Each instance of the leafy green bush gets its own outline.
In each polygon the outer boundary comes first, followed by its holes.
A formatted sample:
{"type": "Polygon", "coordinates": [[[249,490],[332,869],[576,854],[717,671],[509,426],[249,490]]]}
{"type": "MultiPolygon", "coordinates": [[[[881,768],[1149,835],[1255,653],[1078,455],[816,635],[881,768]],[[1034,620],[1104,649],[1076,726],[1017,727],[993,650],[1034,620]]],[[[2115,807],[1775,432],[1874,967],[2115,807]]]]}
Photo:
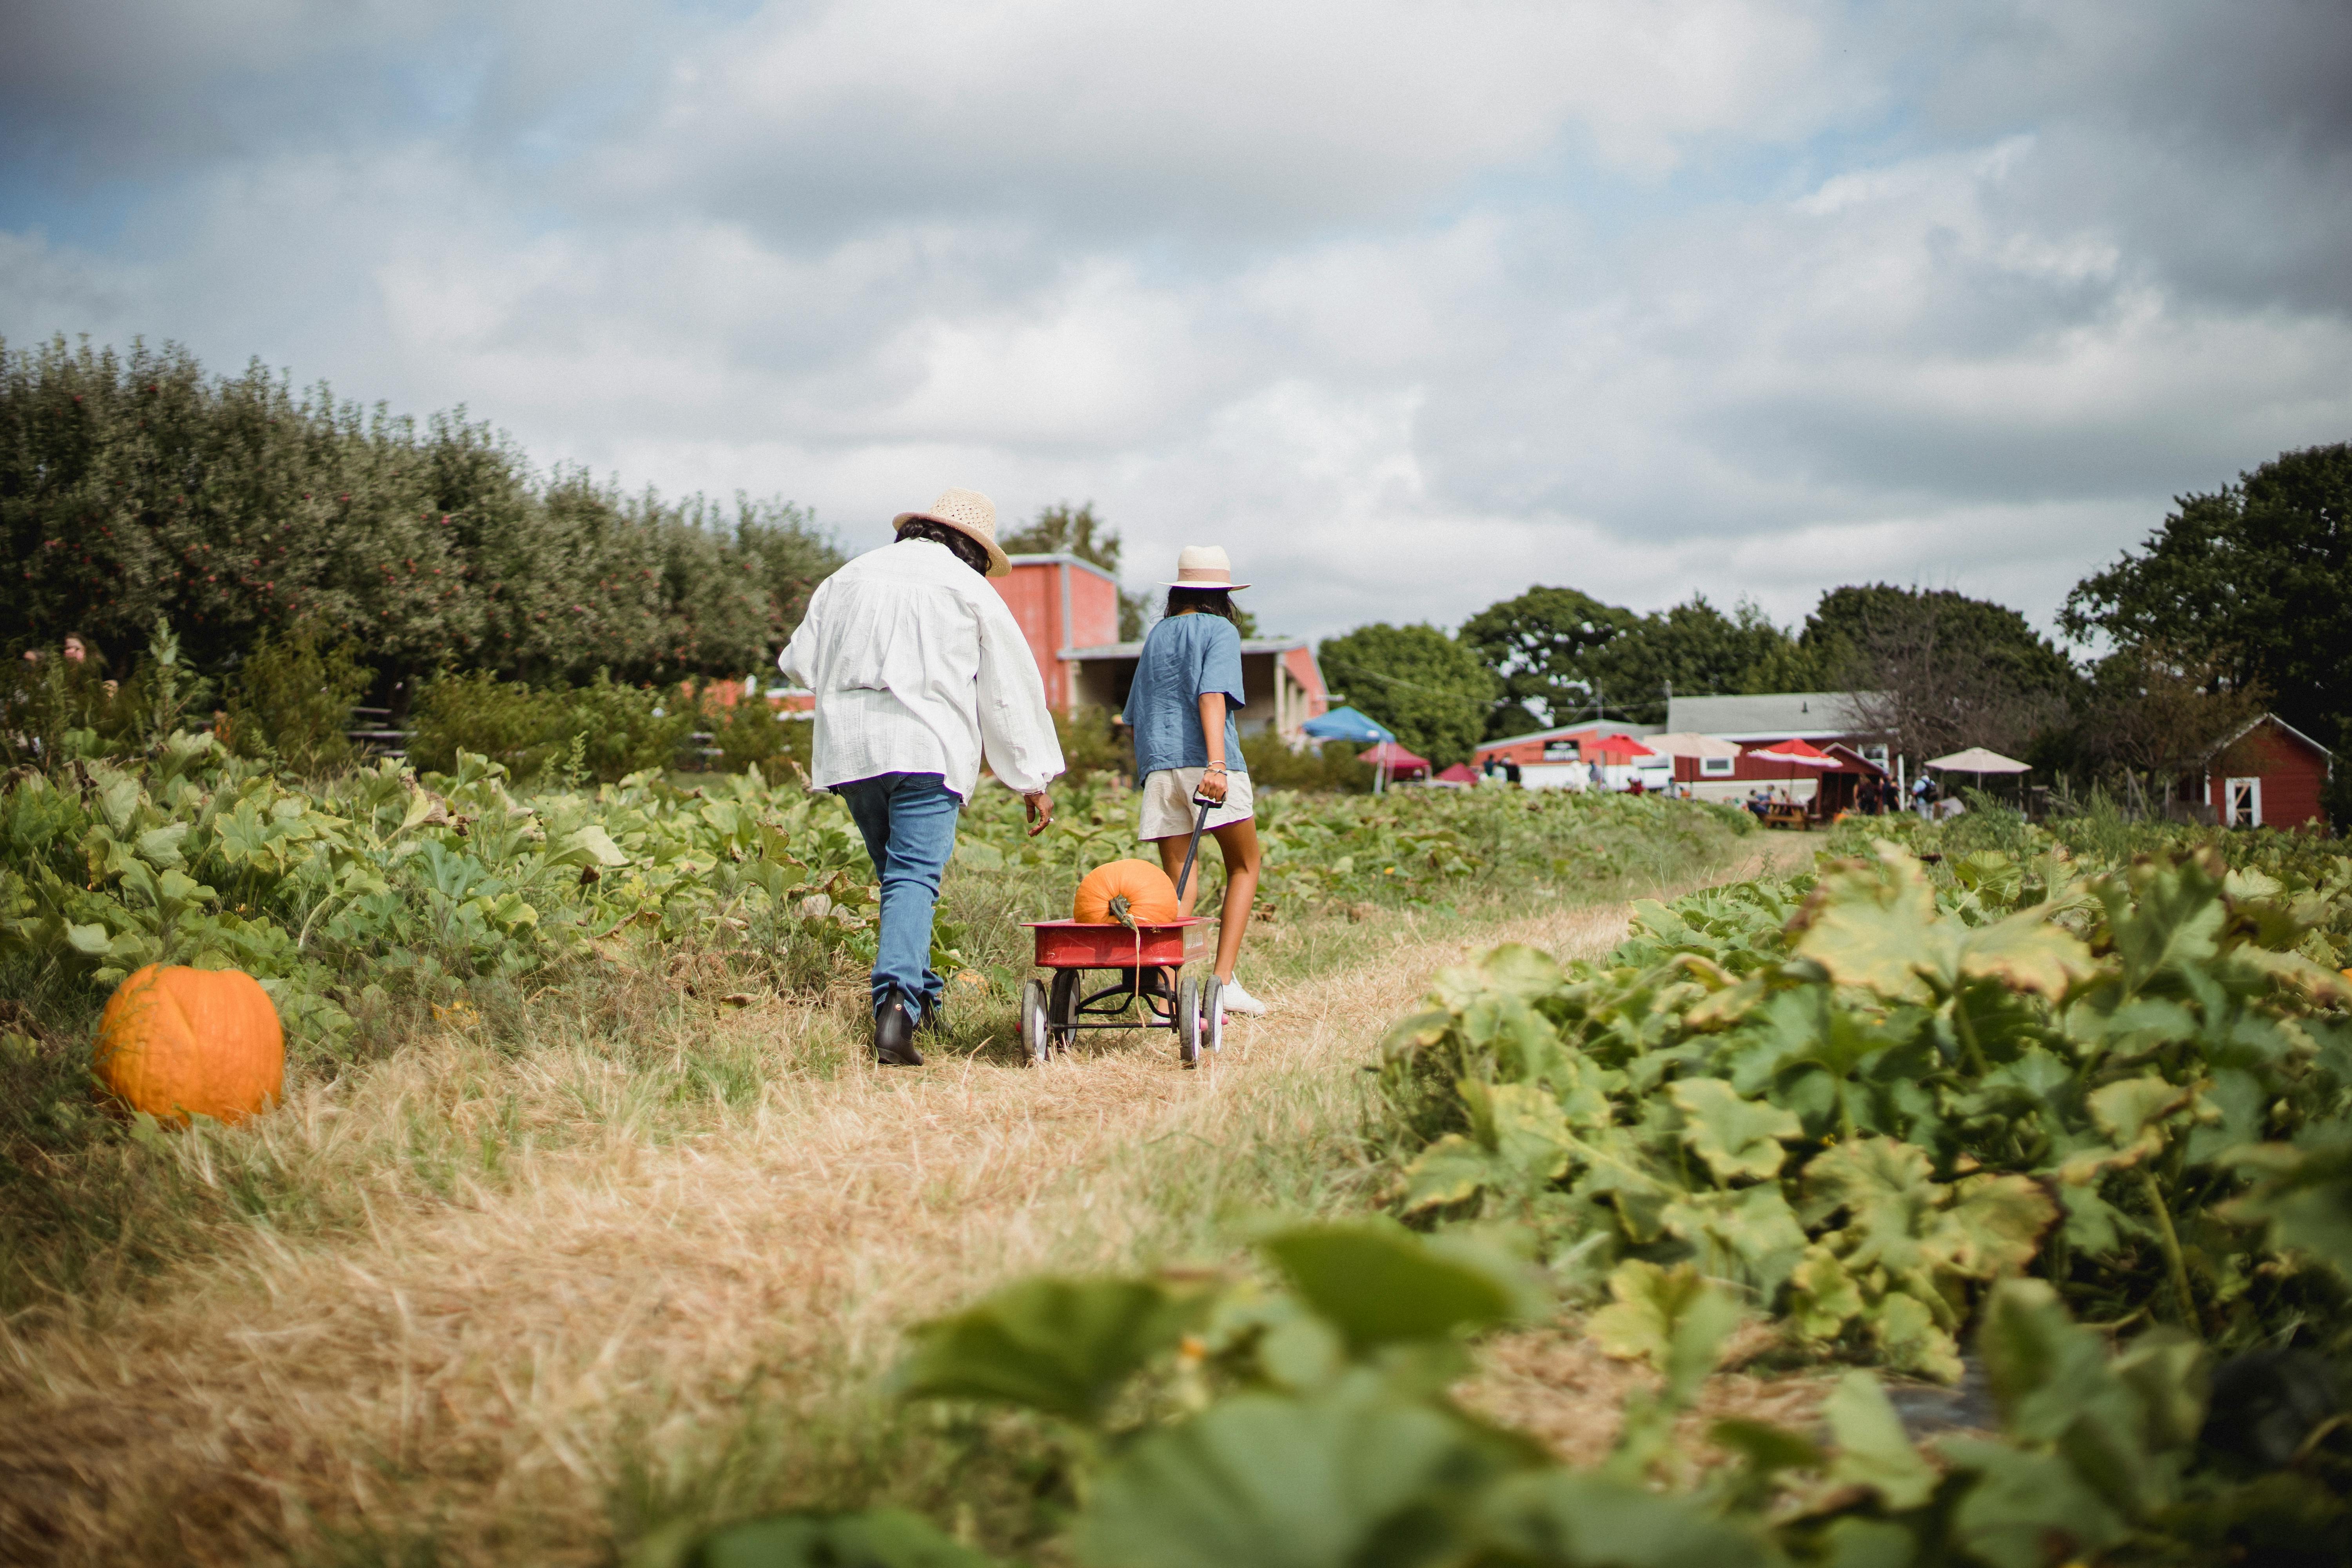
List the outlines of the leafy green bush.
{"type": "Polygon", "coordinates": [[[354,754],[347,735],[353,710],[374,673],[358,662],[358,644],[347,638],[331,638],[319,622],[306,619],[280,637],[265,629],[230,683],[226,710],[228,744],[241,756],[271,758],[299,775],[318,775],[348,765],[354,754]]]}
{"type": "Polygon", "coordinates": [[[2339,1135],[2352,1105],[2352,994],[2330,926],[2352,879],[2340,859],[2318,886],[2227,868],[2211,849],[2086,878],[2061,850],[2027,861],[1983,849],[1930,869],[1890,842],[1869,859],[1834,862],[1818,877],[1749,882],[1638,910],[1635,935],[1605,961],[1567,966],[1515,947],[1442,976],[1426,1009],[1397,1026],[1385,1047],[1389,1084],[1431,1142],[1406,1174],[1405,1211],[1507,1213],[1538,1226],[1569,1276],[1591,1281],[1618,1258],[1685,1259],[1784,1315],[1794,1342],[1949,1380],[1959,1375],[1958,1332],[1995,1280],[2038,1270],[2081,1310],[2116,1322],[2155,1317],[2237,1347],[2298,1331],[2338,1352],[2352,1347],[2346,1280],[2281,1258],[2259,1226],[2232,1219],[2261,1148],[2339,1135]]]}
{"type": "Polygon", "coordinates": [[[518,779],[615,782],[635,772],[670,767],[696,722],[693,702],[677,692],[621,686],[601,670],[587,687],[535,689],[524,683],[502,681],[487,671],[440,676],[425,688],[413,715],[409,755],[419,767],[432,771],[453,771],[462,752],[483,755],[518,779]]]}
{"type": "Polygon", "coordinates": [[[1319,747],[1296,751],[1272,731],[1264,731],[1243,739],[1244,755],[1254,786],[1359,794],[1370,794],[1374,770],[1360,760],[1360,743],[1342,741],[1324,742],[1319,747]]]}
{"type": "Polygon", "coordinates": [[[1053,719],[1066,768],[1063,782],[1072,785],[1101,776],[1134,781],[1136,765],[1130,736],[1122,729],[1114,729],[1112,715],[1097,706],[1087,705],[1066,716],[1056,711],[1053,719]]]}
{"type": "MultiPolygon", "coordinates": [[[[2273,1543],[2314,1564],[2347,1561],[2352,1446],[2339,1422],[2309,1421],[2298,1468],[2244,1479],[2210,1444],[2233,1412],[2209,1408],[2210,1355],[2189,1335],[2157,1328],[2113,1353],[2101,1332],[2072,1321],[2046,1284],[2010,1279],[1992,1291],[1975,1342],[1999,1415],[2000,1436],[1948,1436],[1922,1453],[1870,1373],[1848,1373],[1822,1407],[1828,1440],[1743,1418],[1715,1421],[1706,1434],[1721,1461],[1702,1472],[1676,1424],[1722,1356],[1739,1308],[1691,1266],[1625,1261],[1589,1327],[1611,1353],[1651,1364],[1659,1386],[1633,1395],[1609,1460],[1582,1472],[1559,1466],[1538,1444],[1471,1416],[1451,1397],[1477,1332],[1547,1315],[1548,1302],[1528,1269],[1475,1239],[1360,1223],[1291,1228],[1260,1246],[1278,1285],[1247,1279],[1033,1279],[1011,1285],[959,1314],[919,1326],[894,1380],[901,1395],[1023,1410],[1061,1436],[1059,1468],[1035,1483],[1064,1521],[1045,1557],[1094,1568],[1748,1568],[1797,1563],[1921,1568],[2043,1568],[2084,1555],[2118,1562],[2231,1561],[2273,1543]]],[[[780,1514],[647,1543],[639,1562],[721,1568],[984,1568],[988,1558],[908,1514],[780,1514]]]]}
{"type": "Polygon", "coordinates": [[[814,726],[809,718],[782,715],[762,699],[753,697],[720,706],[714,702],[705,704],[715,748],[720,752],[720,763],[727,772],[740,773],[756,766],[772,777],[782,778],[790,773],[784,763],[796,763],[804,769],[810,764],[814,726]]]}

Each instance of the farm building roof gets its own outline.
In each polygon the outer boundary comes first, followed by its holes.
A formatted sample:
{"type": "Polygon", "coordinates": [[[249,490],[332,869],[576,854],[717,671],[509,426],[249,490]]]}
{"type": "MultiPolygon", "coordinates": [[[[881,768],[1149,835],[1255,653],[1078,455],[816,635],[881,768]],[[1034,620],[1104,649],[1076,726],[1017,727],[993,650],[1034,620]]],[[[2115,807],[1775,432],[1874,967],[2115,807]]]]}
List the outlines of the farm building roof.
{"type": "Polygon", "coordinates": [[[1866,700],[1876,694],[1816,691],[1739,696],[1671,697],[1666,729],[1677,732],[1694,731],[1727,740],[1822,739],[1866,731],[1871,726],[1857,707],[1857,698],[1866,700]]]}

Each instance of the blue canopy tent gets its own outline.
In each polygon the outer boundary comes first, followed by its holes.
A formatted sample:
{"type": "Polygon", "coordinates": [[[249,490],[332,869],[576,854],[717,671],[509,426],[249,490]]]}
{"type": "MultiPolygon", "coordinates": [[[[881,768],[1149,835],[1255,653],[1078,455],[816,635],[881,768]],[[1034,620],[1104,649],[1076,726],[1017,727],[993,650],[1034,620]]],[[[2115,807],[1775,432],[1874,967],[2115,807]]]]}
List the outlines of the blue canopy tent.
{"type": "Polygon", "coordinates": [[[1302,726],[1304,733],[1319,740],[1338,740],[1367,744],[1395,740],[1394,734],[1352,707],[1343,706],[1329,710],[1318,717],[1306,721],[1302,726]]]}
{"type": "MultiPolygon", "coordinates": [[[[1318,740],[1339,741],[1372,745],[1395,742],[1394,733],[1350,706],[1341,706],[1302,724],[1303,733],[1318,740]]],[[[1385,789],[1386,765],[1376,765],[1374,787],[1376,794],[1385,789]]]]}

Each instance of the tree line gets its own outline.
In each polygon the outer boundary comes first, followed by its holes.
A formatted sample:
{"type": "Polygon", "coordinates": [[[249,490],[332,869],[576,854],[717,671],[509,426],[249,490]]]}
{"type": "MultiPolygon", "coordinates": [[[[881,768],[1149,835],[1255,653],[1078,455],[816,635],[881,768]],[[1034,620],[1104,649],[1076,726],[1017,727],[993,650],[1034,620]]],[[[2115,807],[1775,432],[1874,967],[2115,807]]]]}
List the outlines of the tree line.
{"type": "Polygon", "coordinates": [[[0,524],[12,591],[0,598],[0,643],[16,649],[80,637],[101,663],[125,664],[163,619],[176,631],[192,666],[230,669],[267,635],[308,634],[355,644],[380,694],[448,665],[544,683],[582,683],[601,668],[627,684],[745,673],[796,626],[811,590],[845,558],[805,511],[785,501],[627,495],[574,468],[539,474],[514,443],[459,409],[417,422],[337,399],[323,384],[301,392],[256,362],[237,376],[210,376],[184,349],[134,344],[127,353],[56,339],[26,349],[0,342],[0,524]]]}
{"type": "MultiPolygon", "coordinates": [[[[2352,443],[2286,451],[2213,492],[2187,495],[2140,545],[2073,587],[2056,618],[2074,649],[2063,649],[2011,607],[1953,592],[1877,584],[1831,588],[1800,626],[1784,629],[1749,603],[1726,613],[1701,597],[1647,616],[1603,603],[1574,588],[1537,586],[1479,612],[1453,632],[1427,625],[1370,625],[1322,642],[1318,653],[1329,686],[1440,765],[1466,758],[1480,741],[1585,721],[1663,722],[1669,696],[1824,690],[1856,693],[1866,725],[1892,735],[1915,761],[1980,743],[2084,784],[2131,775],[2161,791],[2266,710],[2331,748],[2352,743],[2352,443]]],[[[2338,770],[2330,815],[2352,818],[2352,773],[2338,770]]]]}

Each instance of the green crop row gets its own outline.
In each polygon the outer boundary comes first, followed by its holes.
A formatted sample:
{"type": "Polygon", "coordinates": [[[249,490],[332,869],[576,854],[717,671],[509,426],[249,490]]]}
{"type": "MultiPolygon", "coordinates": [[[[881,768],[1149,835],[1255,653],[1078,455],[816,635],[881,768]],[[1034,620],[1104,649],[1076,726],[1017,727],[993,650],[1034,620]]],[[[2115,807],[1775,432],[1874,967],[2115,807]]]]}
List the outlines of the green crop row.
{"type": "MultiPolygon", "coordinates": [[[[1823,1403],[1819,1434],[1732,1418],[1706,1430],[1715,1463],[1702,1467],[1677,1426],[1742,1313],[1738,1300],[1691,1265],[1621,1264],[1591,1330],[1612,1352],[1650,1363],[1658,1384],[1633,1396],[1610,1458],[1591,1470],[1564,1468],[1536,1442],[1473,1416],[1452,1397],[1479,1331],[1548,1316],[1553,1305],[1534,1271],[1486,1239],[1460,1233],[1424,1239],[1387,1222],[1287,1229],[1261,1243],[1273,1279],[1187,1277],[1024,1280],[916,1331],[895,1381],[902,1396],[1025,1410],[1056,1438],[1057,1459],[1037,1475],[1039,1560],[1097,1568],[2043,1568],[2068,1562],[2340,1563],[2347,1560],[2345,1444],[2315,1444],[2287,1469],[2261,1473],[2266,1438],[2191,1335],[2160,1327],[2117,1353],[2039,1280],[2005,1279],[1988,1295],[1976,1341],[2000,1430],[1916,1445],[1873,1373],[1848,1372],[1823,1403]],[[2217,1416],[2231,1451],[2210,1463],[2217,1416]]],[[[649,1568],[990,1568],[991,1559],[907,1511],[780,1514],[645,1541],[635,1561],[649,1568]]]]}

